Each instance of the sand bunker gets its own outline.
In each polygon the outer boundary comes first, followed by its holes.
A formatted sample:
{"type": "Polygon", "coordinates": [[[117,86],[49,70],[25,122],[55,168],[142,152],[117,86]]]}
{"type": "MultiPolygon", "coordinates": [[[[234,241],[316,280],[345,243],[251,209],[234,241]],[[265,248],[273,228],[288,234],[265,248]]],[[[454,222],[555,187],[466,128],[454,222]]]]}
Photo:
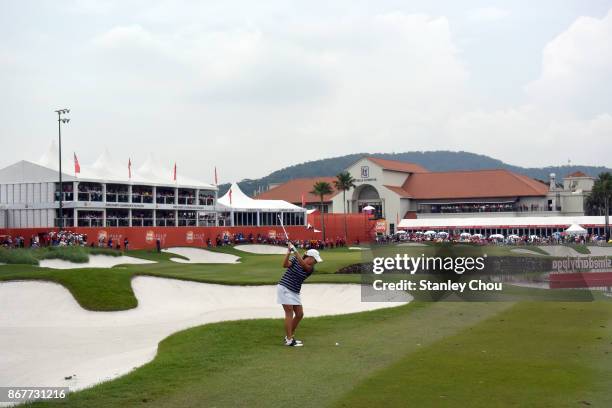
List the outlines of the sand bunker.
{"type": "Polygon", "coordinates": [[[544,255],[542,254],[528,249],[520,248],[514,248],[510,250],[510,251],[514,253],[524,254],[533,255],[544,255]]]}
{"type": "Polygon", "coordinates": [[[256,254],[274,254],[283,255],[287,253],[287,247],[283,246],[268,245],[258,244],[249,244],[245,245],[236,245],[234,248],[241,251],[256,254]]]}
{"type": "Polygon", "coordinates": [[[89,261],[85,263],[76,263],[58,259],[48,259],[39,261],[39,266],[56,269],[94,268],[110,268],[116,265],[123,264],[148,264],[157,263],[154,261],[147,260],[121,255],[123,256],[95,255],[89,255],[89,261]]]}
{"type": "Polygon", "coordinates": [[[358,247],[348,247],[349,250],[365,250],[368,248],[358,247]]]}
{"type": "MultiPolygon", "coordinates": [[[[153,359],[156,353],[158,342],[173,333],[192,326],[221,321],[254,318],[281,318],[283,314],[280,306],[276,304],[276,286],[226,286],[150,277],[135,277],[131,283],[139,303],[136,309],[119,312],[94,312],[83,310],[64,287],[54,283],[26,281],[0,283],[0,360],[2,364],[0,383],[4,386],[22,386],[27,383],[42,386],[69,386],[73,391],[122,375],[153,359]],[[74,376],[69,380],[64,380],[68,376],[74,376]]],[[[342,314],[384,308],[404,304],[379,302],[361,303],[361,285],[306,284],[303,288],[302,297],[307,316],[342,314]]],[[[282,338],[282,324],[279,320],[278,331],[279,345],[282,338]]]]}
{"type": "Polygon", "coordinates": [[[234,255],[211,251],[199,248],[183,247],[172,247],[161,251],[165,252],[180,255],[188,258],[188,260],[177,258],[170,258],[171,261],[179,263],[238,263],[240,258],[234,255]]]}

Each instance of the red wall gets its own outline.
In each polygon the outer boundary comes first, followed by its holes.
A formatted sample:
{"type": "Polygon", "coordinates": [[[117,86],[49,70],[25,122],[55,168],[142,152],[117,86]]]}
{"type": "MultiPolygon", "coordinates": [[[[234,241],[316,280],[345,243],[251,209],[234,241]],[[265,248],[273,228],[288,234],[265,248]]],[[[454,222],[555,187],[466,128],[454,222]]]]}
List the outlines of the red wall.
{"type": "MultiPolygon", "coordinates": [[[[100,233],[122,244],[125,237],[129,239],[131,249],[155,248],[157,237],[161,240],[162,247],[181,246],[203,246],[209,237],[214,244],[217,235],[226,232],[233,234],[241,232],[246,236],[261,234],[267,237],[275,234],[279,239],[285,236],[280,226],[258,227],[240,226],[242,227],[111,227],[107,228],[97,227],[87,227],[65,228],[68,230],[88,235],[88,243],[97,242],[100,233]]],[[[357,239],[361,242],[369,242],[373,236],[373,223],[363,214],[347,214],[348,244],[354,243],[357,239]]],[[[303,240],[322,239],[322,232],[315,232],[314,229],[322,231],[320,214],[310,214],[307,222],[315,228],[308,228],[301,226],[286,226],[287,231],[291,240],[303,240]]],[[[344,214],[325,214],[326,234],[327,239],[336,239],[336,237],[344,237],[344,214]]],[[[7,234],[13,236],[23,236],[26,240],[26,245],[30,244],[28,239],[35,234],[49,232],[49,228],[28,228],[24,229],[6,229],[0,230],[0,234],[7,234]]]]}

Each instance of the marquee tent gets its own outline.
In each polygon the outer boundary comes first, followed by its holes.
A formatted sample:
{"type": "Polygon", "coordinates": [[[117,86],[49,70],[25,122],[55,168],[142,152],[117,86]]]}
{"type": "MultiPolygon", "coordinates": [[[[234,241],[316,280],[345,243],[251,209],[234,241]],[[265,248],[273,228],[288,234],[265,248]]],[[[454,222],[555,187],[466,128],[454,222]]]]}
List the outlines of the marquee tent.
{"type": "Polygon", "coordinates": [[[280,216],[284,225],[306,225],[306,209],[282,200],[264,200],[254,199],[246,195],[240,188],[237,183],[233,183],[225,195],[219,198],[217,202],[220,211],[225,213],[224,217],[228,220],[228,224],[236,226],[243,225],[255,226],[274,225],[280,225],[281,221],[280,216]]]}

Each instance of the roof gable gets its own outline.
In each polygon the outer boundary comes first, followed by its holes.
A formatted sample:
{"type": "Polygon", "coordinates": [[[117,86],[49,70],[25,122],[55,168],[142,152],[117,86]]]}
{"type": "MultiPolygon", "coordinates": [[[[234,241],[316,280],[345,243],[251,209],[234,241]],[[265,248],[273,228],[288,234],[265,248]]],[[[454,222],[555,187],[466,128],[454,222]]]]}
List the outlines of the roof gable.
{"type": "MultiPolygon", "coordinates": [[[[313,190],[313,187],[316,182],[323,181],[327,182],[334,186],[335,177],[315,177],[313,178],[302,178],[290,180],[257,195],[255,199],[268,199],[285,200],[294,203],[302,203],[302,194],[306,203],[319,203],[321,198],[309,192],[313,190]]],[[[332,194],[324,196],[324,201],[331,201],[331,199],[339,193],[335,188],[332,194]]]]}
{"type": "Polygon", "coordinates": [[[373,157],[367,157],[366,159],[374,163],[379,166],[385,170],[389,170],[394,171],[408,173],[421,173],[428,172],[428,170],[418,164],[400,161],[384,159],[373,157]]]}

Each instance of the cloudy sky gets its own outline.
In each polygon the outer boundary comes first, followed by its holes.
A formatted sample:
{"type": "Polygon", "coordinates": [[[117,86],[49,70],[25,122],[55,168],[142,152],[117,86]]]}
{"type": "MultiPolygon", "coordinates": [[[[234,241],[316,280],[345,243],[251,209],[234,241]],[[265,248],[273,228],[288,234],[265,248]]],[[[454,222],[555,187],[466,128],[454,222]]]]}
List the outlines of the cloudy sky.
{"type": "Polygon", "coordinates": [[[105,147],[122,163],[130,156],[136,168],[150,153],[170,167],[175,160],[183,173],[211,182],[215,164],[223,182],[263,176],[274,170],[300,162],[356,152],[397,152],[417,150],[462,150],[486,154],[516,165],[537,166],[572,163],[612,166],[612,0],[416,1],[205,1],[170,0],[110,1],[4,1],[0,18],[0,144],[0,167],[21,159],[37,160],[56,136],[55,108],[69,107],[71,121],[64,131],[64,152],[76,152],[82,164],[92,162],[105,147]]]}

